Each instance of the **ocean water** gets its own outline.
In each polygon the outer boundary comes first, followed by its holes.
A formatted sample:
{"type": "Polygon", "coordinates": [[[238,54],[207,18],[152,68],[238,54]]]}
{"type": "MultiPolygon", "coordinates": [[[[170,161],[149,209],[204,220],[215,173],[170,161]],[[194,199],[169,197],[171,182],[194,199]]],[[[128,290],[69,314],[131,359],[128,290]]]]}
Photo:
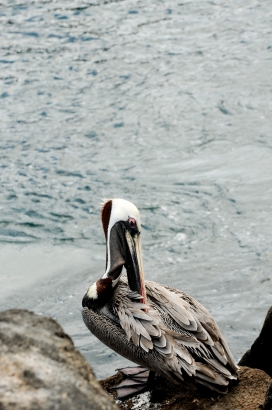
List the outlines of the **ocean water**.
{"type": "Polygon", "coordinates": [[[103,275],[105,264],[105,243],[99,218],[101,198],[121,197],[132,201],[141,211],[143,256],[146,277],[184,290],[202,303],[211,311],[227,340],[237,361],[258,335],[267,310],[271,306],[272,226],[272,9],[269,3],[255,0],[225,1],[119,1],[39,0],[33,1],[5,0],[0,8],[0,309],[24,308],[55,317],[72,338],[75,344],[91,364],[99,378],[108,376],[128,362],[108,349],[89,333],[81,319],[81,300],[90,283],[103,275]]]}

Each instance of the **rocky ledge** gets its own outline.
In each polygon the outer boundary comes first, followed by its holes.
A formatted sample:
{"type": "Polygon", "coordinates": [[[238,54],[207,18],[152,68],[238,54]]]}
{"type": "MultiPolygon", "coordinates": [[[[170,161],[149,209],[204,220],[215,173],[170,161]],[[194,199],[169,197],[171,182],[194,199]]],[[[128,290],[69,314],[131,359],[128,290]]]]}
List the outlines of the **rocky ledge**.
{"type": "Polygon", "coordinates": [[[69,409],[84,410],[119,410],[114,401],[102,388],[95,378],[92,370],[84,358],[74,347],[72,340],[54,320],[48,317],[37,315],[25,310],[9,310],[0,313],[0,410],[7,410],[65,410],[69,409]]]}
{"type": "MultiPolygon", "coordinates": [[[[270,377],[262,370],[245,367],[241,367],[239,374],[239,382],[235,385],[231,387],[229,393],[225,395],[214,394],[208,391],[200,390],[193,390],[183,385],[176,387],[162,380],[158,380],[156,384],[151,387],[150,391],[122,402],[117,402],[121,409],[145,410],[149,409],[166,410],[259,410],[264,408],[265,395],[272,381],[270,377]]],[[[114,388],[123,379],[120,373],[100,382],[107,391],[112,392],[114,388]]],[[[264,409],[268,410],[271,410],[271,406],[264,409]]]]}
{"type": "Polygon", "coordinates": [[[53,319],[23,310],[11,310],[0,313],[0,410],[65,410],[70,409],[83,410],[109,410],[126,409],[145,410],[150,409],[175,410],[272,410],[272,307],[268,312],[264,325],[259,337],[240,361],[239,381],[231,387],[228,395],[220,395],[205,391],[189,389],[185,386],[174,387],[165,381],[158,379],[149,391],[126,401],[115,403],[113,397],[113,389],[121,381],[122,377],[120,373],[98,383],[89,365],[82,356],[75,348],[71,339],[53,319]]]}

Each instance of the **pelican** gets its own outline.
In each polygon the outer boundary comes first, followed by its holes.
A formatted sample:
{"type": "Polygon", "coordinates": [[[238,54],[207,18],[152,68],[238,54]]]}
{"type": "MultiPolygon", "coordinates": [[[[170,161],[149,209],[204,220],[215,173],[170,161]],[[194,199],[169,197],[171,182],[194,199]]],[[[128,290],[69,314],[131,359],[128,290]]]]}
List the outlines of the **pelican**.
{"type": "Polygon", "coordinates": [[[144,279],[141,251],[141,227],[140,214],[136,206],[127,200],[116,198],[104,201],[101,210],[101,219],[106,241],[106,267],[104,275],[91,285],[82,300],[82,311],[83,319],[88,329],[101,341],[117,353],[139,365],[139,367],[119,369],[127,377],[117,388],[117,397],[122,398],[144,391],[152,375],[156,374],[176,384],[184,382],[196,386],[200,384],[220,393],[226,393],[232,380],[236,380],[238,370],[226,341],[215,321],[207,309],[194,299],[185,293],[172,287],[144,279]],[[124,266],[127,274],[121,272],[124,266]]]}

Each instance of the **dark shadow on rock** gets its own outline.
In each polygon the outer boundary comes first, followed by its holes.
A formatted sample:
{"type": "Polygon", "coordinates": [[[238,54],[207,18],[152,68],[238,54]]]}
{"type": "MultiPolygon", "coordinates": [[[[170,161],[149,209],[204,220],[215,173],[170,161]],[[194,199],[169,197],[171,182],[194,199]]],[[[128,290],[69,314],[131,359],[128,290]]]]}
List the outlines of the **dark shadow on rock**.
{"type": "Polygon", "coordinates": [[[264,405],[263,406],[263,410],[271,410],[272,408],[272,385],[271,383],[266,393],[264,405]]]}
{"type": "Polygon", "coordinates": [[[272,378],[272,307],[270,307],[267,314],[261,331],[258,337],[252,345],[250,350],[245,353],[238,364],[242,366],[248,366],[246,367],[256,368],[260,369],[264,371],[272,378]]]}
{"type": "Polygon", "coordinates": [[[72,341],[68,335],[64,333],[60,325],[50,318],[27,311],[14,309],[0,313],[0,410],[65,410],[69,409],[84,410],[117,410],[118,408],[114,401],[101,387],[94,375],[89,365],[80,353],[75,349],[72,341]]]}

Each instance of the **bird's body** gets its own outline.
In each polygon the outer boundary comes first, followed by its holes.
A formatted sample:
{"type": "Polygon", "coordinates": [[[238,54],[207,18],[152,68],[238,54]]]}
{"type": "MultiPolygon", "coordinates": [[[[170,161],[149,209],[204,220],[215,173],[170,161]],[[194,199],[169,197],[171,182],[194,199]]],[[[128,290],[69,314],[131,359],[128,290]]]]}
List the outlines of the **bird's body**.
{"type": "Polygon", "coordinates": [[[106,207],[109,201],[105,202],[102,212],[102,220],[107,242],[107,264],[106,273],[90,287],[83,299],[83,318],[86,325],[97,338],[116,352],[130,360],[150,370],[175,383],[186,382],[196,382],[219,392],[226,393],[230,380],[237,378],[237,368],[227,344],[213,318],[206,308],[185,293],[173,288],[150,281],[145,281],[143,277],[139,238],[140,219],[133,207],[126,209],[127,200],[111,200],[110,215],[105,218],[106,207]],[[124,207],[126,211],[116,217],[116,210],[118,204],[124,207]],[[127,276],[121,273],[123,265],[127,268],[127,276]],[[116,204],[112,201],[124,201],[116,204]]]}

